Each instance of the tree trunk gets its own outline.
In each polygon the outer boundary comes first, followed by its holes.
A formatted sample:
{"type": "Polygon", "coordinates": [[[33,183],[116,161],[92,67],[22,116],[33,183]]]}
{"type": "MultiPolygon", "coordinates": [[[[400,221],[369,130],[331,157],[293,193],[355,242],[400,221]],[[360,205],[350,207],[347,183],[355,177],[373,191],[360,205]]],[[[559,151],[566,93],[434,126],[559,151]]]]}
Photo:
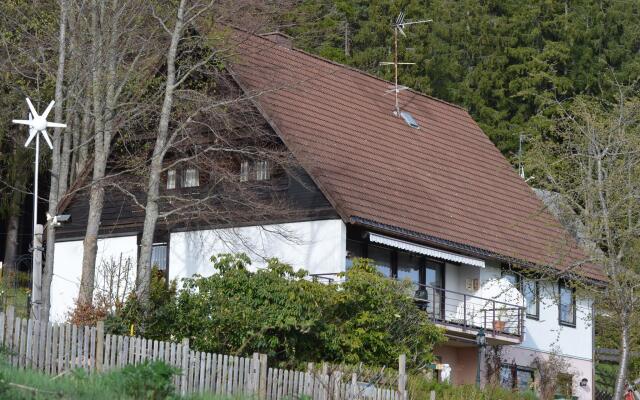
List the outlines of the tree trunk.
{"type": "Polygon", "coordinates": [[[158,201],[159,197],[160,178],[164,156],[166,152],[170,119],[176,80],[176,73],[175,66],[178,44],[182,36],[184,24],[184,12],[186,0],[181,0],[177,12],[176,22],[172,33],[170,46],[167,55],[167,74],[164,98],[153,155],[151,162],[147,192],[147,200],[145,210],[145,218],[139,256],[137,274],[137,284],[136,293],[140,302],[144,305],[148,303],[151,273],[151,255],[155,229],[159,213],[158,201]]]}
{"type": "MultiPolygon", "coordinates": [[[[621,337],[620,335],[621,343],[620,349],[619,368],[618,373],[616,378],[614,399],[622,399],[624,395],[625,386],[630,350],[630,339],[628,322],[629,318],[622,318],[621,337]]],[[[625,313],[623,310],[623,317],[625,313]]]]}
{"type": "Polygon", "coordinates": [[[89,203],[89,211],[85,236],[83,243],[83,251],[82,270],[78,302],[82,304],[92,303],[95,280],[95,267],[97,251],[97,244],[99,228],[104,201],[104,190],[102,180],[105,176],[107,156],[105,152],[103,94],[102,49],[101,15],[103,3],[93,0],[91,5],[92,49],[92,93],[95,137],[94,142],[94,159],[93,172],[89,203]]]}
{"type": "Polygon", "coordinates": [[[5,244],[5,253],[2,273],[5,274],[8,272],[16,272],[15,260],[17,251],[18,241],[18,230],[19,216],[13,213],[8,217],[7,234],[5,244]]]}
{"type": "MultiPolygon", "coordinates": [[[[55,99],[56,102],[54,110],[55,119],[57,122],[62,121],[63,115],[63,92],[66,49],[67,0],[61,0],[60,3],[61,10],[60,15],[59,48],[58,67],[56,76],[55,99]]],[[[46,256],[42,279],[42,286],[40,315],[35,317],[48,322],[50,307],[50,291],[53,272],[55,241],[55,228],[52,224],[47,224],[46,235],[46,256]]],[[[57,128],[54,131],[53,149],[51,159],[51,177],[50,190],[48,204],[48,213],[54,217],[57,213],[59,195],[60,161],[61,129],[57,128]]]]}

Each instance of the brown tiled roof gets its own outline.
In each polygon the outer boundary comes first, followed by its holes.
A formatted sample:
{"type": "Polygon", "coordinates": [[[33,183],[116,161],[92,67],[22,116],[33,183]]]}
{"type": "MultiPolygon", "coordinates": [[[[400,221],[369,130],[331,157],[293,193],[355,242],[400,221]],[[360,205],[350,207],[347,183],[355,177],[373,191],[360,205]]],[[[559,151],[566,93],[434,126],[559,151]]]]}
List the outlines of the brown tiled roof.
{"type": "MultiPolygon", "coordinates": [[[[410,90],[400,92],[401,109],[411,112],[421,129],[410,128],[401,118],[393,116],[394,102],[393,93],[385,95],[391,83],[361,72],[244,32],[237,32],[234,38],[238,45],[238,54],[232,62],[231,70],[247,93],[255,97],[258,106],[346,221],[365,221],[437,239],[443,242],[480,250],[504,259],[512,259],[540,265],[555,266],[563,269],[585,257],[572,238],[546,210],[541,202],[464,109],[410,90]]],[[[605,278],[599,267],[580,266],[582,274],[600,280],[605,278]]]]}

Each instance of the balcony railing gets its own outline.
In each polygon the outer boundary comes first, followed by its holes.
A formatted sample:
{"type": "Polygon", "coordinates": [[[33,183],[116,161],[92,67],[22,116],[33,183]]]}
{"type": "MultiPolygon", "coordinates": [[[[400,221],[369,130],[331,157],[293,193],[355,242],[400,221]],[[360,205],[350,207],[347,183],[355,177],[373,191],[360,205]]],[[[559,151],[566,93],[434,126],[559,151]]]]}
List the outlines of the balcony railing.
{"type": "MultiPolygon", "coordinates": [[[[523,306],[508,303],[432,286],[413,283],[415,292],[413,296],[418,307],[425,312],[434,323],[459,331],[475,334],[482,328],[488,336],[506,336],[518,340],[523,339],[525,310],[523,306]]],[[[344,278],[334,273],[309,275],[313,280],[329,284],[342,282],[344,278]]]]}
{"type": "Polygon", "coordinates": [[[483,329],[489,334],[506,335],[521,339],[524,331],[524,318],[525,312],[524,307],[495,300],[480,297],[432,286],[415,284],[416,288],[414,297],[418,307],[426,312],[435,323],[465,331],[476,331],[483,329]]]}

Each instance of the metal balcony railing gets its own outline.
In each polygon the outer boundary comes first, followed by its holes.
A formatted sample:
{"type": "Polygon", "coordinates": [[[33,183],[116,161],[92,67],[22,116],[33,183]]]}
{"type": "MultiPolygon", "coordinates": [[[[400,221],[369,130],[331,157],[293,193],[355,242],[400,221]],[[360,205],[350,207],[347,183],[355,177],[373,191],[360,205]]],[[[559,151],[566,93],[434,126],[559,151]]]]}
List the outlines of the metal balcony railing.
{"type": "MultiPolygon", "coordinates": [[[[510,336],[517,339],[523,339],[525,310],[523,306],[480,297],[432,286],[413,283],[415,292],[413,296],[418,307],[425,312],[434,323],[464,331],[479,331],[482,327],[488,335],[497,335],[510,336]]],[[[315,281],[331,284],[342,282],[344,278],[335,273],[327,273],[323,274],[313,274],[309,277],[315,281]]]]}
{"type": "Polygon", "coordinates": [[[426,312],[432,321],[438,324],[459,328],[463,330],[478,330],[483,329],[490,334],[508,335],[522,338],[524,331],[524,322],[525,310],[522,306],[480,297],[432,286],[415,284],[416,288],[414,297],[418,307],[426,312]]]}

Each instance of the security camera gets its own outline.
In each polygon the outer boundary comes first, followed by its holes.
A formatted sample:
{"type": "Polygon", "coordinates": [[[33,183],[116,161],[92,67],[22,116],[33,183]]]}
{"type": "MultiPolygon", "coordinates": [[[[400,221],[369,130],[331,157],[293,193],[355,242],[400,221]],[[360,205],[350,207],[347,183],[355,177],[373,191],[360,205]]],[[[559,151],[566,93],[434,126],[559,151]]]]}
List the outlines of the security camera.
{"type": "Polygon", "coordinates": [[[61,226],[62,223],[67,223],[71,221],[71,215],[69,214],[64,214],[53,216],[51,216],[48,212],[46,215],[47,219],[47,223],[51,224],[53,227],[57,227],[61,226]]]}

